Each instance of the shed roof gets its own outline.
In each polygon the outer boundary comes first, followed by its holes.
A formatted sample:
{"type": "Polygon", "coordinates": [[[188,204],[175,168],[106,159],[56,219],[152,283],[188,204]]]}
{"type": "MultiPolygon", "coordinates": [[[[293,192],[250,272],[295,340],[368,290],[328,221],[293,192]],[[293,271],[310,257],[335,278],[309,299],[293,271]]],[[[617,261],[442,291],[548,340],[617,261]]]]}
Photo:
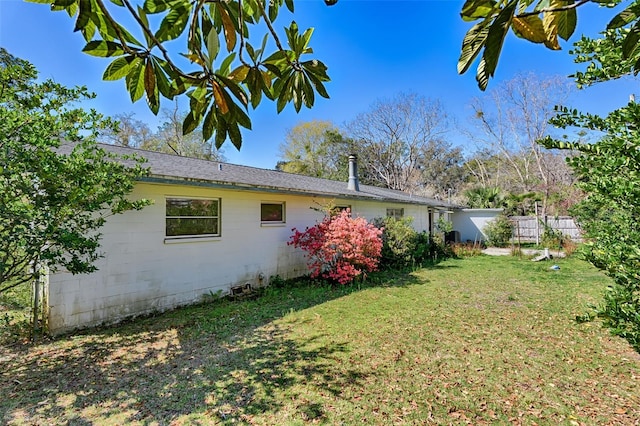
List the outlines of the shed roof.
{"type": "Polygon", "coordinates": [[[346,182],[318,178],[278,171],[215,161],[199,159],[106,144],[99,145],[106,150],[121,155],[130,155],[135,154],[148,160],[145,166],[150,167],[150,175],[142,180],[148,182],[217,187],[244,190],[302,194],[345,199],[363,199],[425,205],[447,209],[458,207],[441,200],[413,195],[402,191],[359,184],[359,191],[349,190],[346,182]]]}

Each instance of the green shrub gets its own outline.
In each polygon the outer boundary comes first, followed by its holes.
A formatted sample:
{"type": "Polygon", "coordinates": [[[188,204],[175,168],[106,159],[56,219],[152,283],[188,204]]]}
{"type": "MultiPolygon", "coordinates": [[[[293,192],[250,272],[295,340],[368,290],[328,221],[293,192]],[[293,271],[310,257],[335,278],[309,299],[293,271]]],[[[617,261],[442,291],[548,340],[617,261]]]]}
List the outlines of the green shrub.
{"type": "Polygon", "coordinates": [[[375,226],[379,228],[383,228],[382,238],[383,242],[381,262],[382,266],[388,268],[404,267],[412,264],[415,248],[416,232],[412,226],[413,218],[406,218],[396,219],[392,217],[377,218],[373,221],[375,226]]]}
{"type": "Polygon", "coordinates": [[[560,230],[554,229],[549,226],[545,224],[541,221],[544,228],[543,233],[541,237],[541,242],[542,246],[549,248],[560,248],[564,246],[565,241],[567,237],[563,235],[560,230]]]}
{"type": "Polygon", "coordinates": [[[485,225],[483,231],[487,238],[487,245],[497,247],[504,247],[508,245],[513,233],[513,225],[509,219],[504,215],[501,214],[485,225]]]}
{"type": "Polygon", "coordinates": [[[432,252],[434,248],[434,244],[431,237],[428,232],[423,231],[415,234],[414,238],[415,246],[413,257],[414,264],[421,264],[428,260],[433,259],[432,252]]]}
{"type": "Polygon", "coordinates": [[[445,255],[446,249],[443,244],[438,245],[427,232],[416,232],[412,226],[413,220],[411,217],[398,219],[391,217],[374,219],[373,223],[376,227],[383,228],[383,232],[382,237],[383,241],[382,254],[380,266],[387,269],[402,268],[410,266],[423,264],[425,261],[437,258],[443,258],[451,256],[445,255]]]}

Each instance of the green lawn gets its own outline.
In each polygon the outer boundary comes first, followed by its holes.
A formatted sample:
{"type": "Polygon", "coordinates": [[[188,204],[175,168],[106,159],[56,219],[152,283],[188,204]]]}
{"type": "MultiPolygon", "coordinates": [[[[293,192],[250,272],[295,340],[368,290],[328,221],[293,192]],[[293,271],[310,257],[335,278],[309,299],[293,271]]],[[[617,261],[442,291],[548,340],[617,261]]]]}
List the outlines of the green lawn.
{"type": "Polygon", "coordinates": [[[608,281],[603,275],[577,259],[556,260],[560,271],[549,270],[549,264],[514,257],[480,257],[447,261],[411,274],[377,275],[366,284],[337,288],[303,285],[270,291],[256,301],[220,302],[176,311],[114,327],[26,346],[14,344],[0,348],[0,424],[205,424],[228,423],[279,425],[284,424],[476,424],[572,425],[637,424],[640,418],[640,358],[625,341],[610,336],[598,323],[576,324],[574,317],[585,312],[588,303],[598,303],[608,281]]]}

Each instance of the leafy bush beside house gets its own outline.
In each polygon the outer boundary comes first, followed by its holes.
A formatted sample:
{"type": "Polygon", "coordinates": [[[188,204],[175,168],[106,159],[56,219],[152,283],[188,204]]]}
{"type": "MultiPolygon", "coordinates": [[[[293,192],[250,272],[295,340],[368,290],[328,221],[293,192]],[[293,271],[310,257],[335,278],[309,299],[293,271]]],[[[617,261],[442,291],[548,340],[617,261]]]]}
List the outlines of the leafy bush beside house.
{"type": "Polygon", "coordinates": [[[79,102],[94,97],[84,88],[67,88],[52,81],[37,82],[38,73],[33,65],[8,53],[5,49],[0,48],[0,160],[0,293],[29,282],[38,282],[43,265],[54,271],[63,267],[71,273],[86,273],[95,271],[94,261],[103,255],[99,251],[100,229],[108,216],[129,210],[140,209],[149,204],[147,200],[132,200],[128,198],[136,179],[148,173],[141,166],[142,159],[130,158],[131,167],[124,165],[122,157],[106,152],[95,143],[96,133],[114,124],[94,111],[86,111],[75,107],[79,102]]]}
{"type": "Polygon", "coordinates": [[[417,233],[412,226],[413,218],[407,217],[398,219],[391,217],[377,218],[373,220],[374,225],[383,230],[382,235],[382,248],[380,265],[386,269],[405,267],[412,264],[416,261],[417,238],[416,237],[417,233]]]}
{"type": "Polygon", "coordinates": [[[487,238],[487,245],[497,247],[504,247],[508,245],[513,234],[513,223],[503,214],[501,214],[484,226],[483,231],[487,238]]]}

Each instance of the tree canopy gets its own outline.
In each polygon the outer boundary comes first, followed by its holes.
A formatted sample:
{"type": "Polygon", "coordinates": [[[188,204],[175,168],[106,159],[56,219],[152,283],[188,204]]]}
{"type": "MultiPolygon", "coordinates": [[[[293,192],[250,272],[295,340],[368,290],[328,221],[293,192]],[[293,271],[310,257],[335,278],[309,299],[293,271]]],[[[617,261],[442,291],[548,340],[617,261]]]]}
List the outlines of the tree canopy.
{"type": "Polygon", "coordinates": [[[301,122],[288,131],[285,142],[280,145],[280,157],[282,161],[278,163],[277,168],[282,171],[335,180],[346,180],[348,176],[347,169],[347,157],[350,152],[349,143],[343,137],[335,125],[327,121],[316,120],[308,122],[301,122]]]}
{"type": "Polygon", "coordinates": [[[37,278],[41,267],[47,266],[52,270],[63,268],[73,273],[85,273],[95,270],[94,261],[101,256],[99,251],[100,229],[109,215],[143,207],[148,204],[148,200],[131,200],[128,196],[132,189],[135,179],[146,174],[138,159],[119,157],[107,152],[95,143],[95,137],[100,130],[112,124],[94,111],[86,111],[74,107],[75,102],[92,97],[84,88],[66,88],[49,80],[37,84],[37,72],[31,64],[11,55],[0,47],[0,292],[37,278]]]}

